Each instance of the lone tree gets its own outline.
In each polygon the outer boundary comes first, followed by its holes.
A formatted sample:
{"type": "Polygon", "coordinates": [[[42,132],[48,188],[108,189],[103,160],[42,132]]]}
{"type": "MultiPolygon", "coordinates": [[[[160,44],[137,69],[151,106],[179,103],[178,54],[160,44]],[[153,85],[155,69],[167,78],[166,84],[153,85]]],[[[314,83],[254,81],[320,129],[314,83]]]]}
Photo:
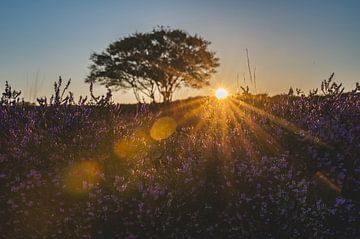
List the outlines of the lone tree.
{"type": "Polygon", "coordinates": [[[197,35],[191,35],[182,30],[174,30],[162,27],[159,27],[148,33],[136,33],[112,43],[108,47],[105,51],[99,54],[93,53],[90,59],[93,63],[90,67],[90,73],[85,82],[96,82],[116,90],[123,89],[125,90],[132,89],[136,98],[140,102],[142,97],[147,96],[155,103],[155,94],[160,94],[164,103],[171,101],[175,91],[181,87],[201,88],[208,85],[211,75],[216,72],[215,68],[219,66],[219,59],[215,57],[215,53],[208,50],[209,42],[197,35]]]}

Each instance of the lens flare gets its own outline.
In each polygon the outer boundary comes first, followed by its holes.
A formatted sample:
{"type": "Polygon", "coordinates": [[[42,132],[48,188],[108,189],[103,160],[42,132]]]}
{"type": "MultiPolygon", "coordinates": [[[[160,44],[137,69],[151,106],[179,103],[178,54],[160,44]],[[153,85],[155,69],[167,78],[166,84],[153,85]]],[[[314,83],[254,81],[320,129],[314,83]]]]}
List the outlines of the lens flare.
{"type": "Polygon", "coordinates": [[[66,192],[77,195],[86,193],[90,191],[100,180],[101,168],[97,162],[88,160],[90,161],[81,161],[76,163],[68,169],[65,173],[63,180],[66,192]]]}
{"type": "Polygon", "coordinates": [[[150,136],[154,139],[159,141],[167,138],[171,136],[175,131],[177,127],[177,123],[176,122],[173,118],[169,117],[162,117],[155,121],[153,125],[150,130],[150,136]]]}
{"type": "Polygon", "coordinates": [[[118,158],[125,159],[132,159],[141,158],[145,157],[145,156],[147,152],[147,148],[150,144],[150,136],[147,135],[145,131],[141,130],[137,130],[132,137],[128,138],[124,138],[119,140],[115,142],[113,149],[115,154],[118,158]]]}
{"type": "Polygon", "coordinates": [[[228,96],[228,92],[227,90],[223,88],[220,88],[216,90],[215,93],[216,98],[220,100],[223,99],[227,98],[228,96]]]}

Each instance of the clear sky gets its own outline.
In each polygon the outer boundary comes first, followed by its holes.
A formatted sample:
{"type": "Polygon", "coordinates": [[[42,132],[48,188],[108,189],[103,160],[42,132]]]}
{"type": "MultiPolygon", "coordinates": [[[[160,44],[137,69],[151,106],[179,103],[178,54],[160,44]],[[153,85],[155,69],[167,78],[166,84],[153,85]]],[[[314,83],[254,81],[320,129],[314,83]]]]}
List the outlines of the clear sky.
{"type": "MultiPolygon", "coordinates": [[[[88,72],[90,53],[103,51],[111,42],[137,31],[149,31],[158,24],[183,29],[192,34],[197,33],[212,42],[211,49],[215,51],[220,59],[221,65],[211,82],[213,86],[222,85],[234,91],[236,87],[236,74],[242,78],[243,73],[247,73],[245,48],[248,48],[252,65],[256,67],[257,93],[276,94],[286,92],[290,86],[301,88],[306,91],[319,86],[321,81],[335,71],[336,81],[344,83],[346,89],[352,88],[359,79],[360,73],[360,1],[354,0],[305,0],[301,1],[281,0],[277,1],[263,0],[182,0],[177,1],[167,0],[132,1],[88,0],[0,0],[0,90],[3,90],[4,83],[7,79],[15,89],[21,89],[26,99],[32,99],[36,96],[50,96],[54,82],[60,74],[64,79],[71,78],[73,82],[71,88],[75,96],[86,95],[88,91],[88,85],[83,82],[88,72]]],[[[200,90],[182,90],[176,94],[177,98],[209,94],[210,88],[200,90]]],[[[135,102],[131,93],[117,92],[114,99],[119,102],[135,102]]],[[[97,92],[104,92],[101,86],[97,86],[97,92]]]]}

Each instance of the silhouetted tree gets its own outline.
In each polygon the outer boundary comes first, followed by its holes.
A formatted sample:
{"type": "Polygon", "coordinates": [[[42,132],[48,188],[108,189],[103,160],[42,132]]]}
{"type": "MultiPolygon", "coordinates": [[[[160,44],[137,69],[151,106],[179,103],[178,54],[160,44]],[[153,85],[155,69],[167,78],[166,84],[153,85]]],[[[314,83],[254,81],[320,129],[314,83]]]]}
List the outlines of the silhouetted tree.
{"type": "Polygon", "coordinates": [[[186,87],[199,88],[209,85],[209,81],[212,74],[216,72],[215,69],[219,64],[219,59],[215,57],[215,53],[208,50],[209,42],[197,35],[191,35],[182,30],[175,30],[163,27],[159,27],[148,33],[136,33],[112,43],[109,46],[105,51],[99,54],[95,53],[90,58],[93,63],[90,67],[90,75],[87,77],[86,82],[97,82],[103,85],[116,89],[132,89],[137,100],[141,102],[141,96],[146,96],[155,101],[155,95],[157,91],[161,95],[163,102],[168,102],[172,100],[173,93],[182,86],[186,87]]]}

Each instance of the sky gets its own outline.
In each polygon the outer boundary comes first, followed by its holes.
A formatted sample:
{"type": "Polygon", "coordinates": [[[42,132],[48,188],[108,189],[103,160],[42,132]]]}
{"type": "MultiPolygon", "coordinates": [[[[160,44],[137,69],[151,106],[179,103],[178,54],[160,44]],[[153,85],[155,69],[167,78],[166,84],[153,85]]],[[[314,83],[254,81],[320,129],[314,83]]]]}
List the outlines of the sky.
{"type": "MultiPolygon", "coordinates": [[[[211,94],[213,89],[222,85],[234,93],[237,88],[237,77],[241,85],[245,74],[246,84],[250,84],[246,62],[246,49],[248,49],[252,67],[256,69],[257,88],[251,87],[252,93],[266,93],[273,95],[287,92],[290,86],[307,90],[320,87],[320,82],[334,72],[336,81],[342,83],[348,91],[359,81],[360,71],[360,0],[305,0],[301,1],[289,0],[272,1],[268,0],[184,0],[180,1],[166,0],[132,1],[89,0],[0,0],[0,91],[7,80],[14,89],[22,90],[25,100],[34,101],[36,97],[51,95],[54,81],[60,76],[64,79],[73,79],[70,89],[76,96],[88,94],[89,86],[83,82],[89,72],[90,56],[92,52],[102,52],[110,43],[136,32],[147,32],[160,25],[183,29],[191,34],[197,34],[212,42],[210,48],[220,59],[221,66],[211,80],[211,87],[199,90],[182,89],[175,94],[175,99],[211,94]]],[[[121,103],[131,103],[136,101],[131,92],[114,92],[114,100],[121,103]]],[[[100,94],[106,92],[102,86],[95,86],[95,93],[100,94]]]]}

